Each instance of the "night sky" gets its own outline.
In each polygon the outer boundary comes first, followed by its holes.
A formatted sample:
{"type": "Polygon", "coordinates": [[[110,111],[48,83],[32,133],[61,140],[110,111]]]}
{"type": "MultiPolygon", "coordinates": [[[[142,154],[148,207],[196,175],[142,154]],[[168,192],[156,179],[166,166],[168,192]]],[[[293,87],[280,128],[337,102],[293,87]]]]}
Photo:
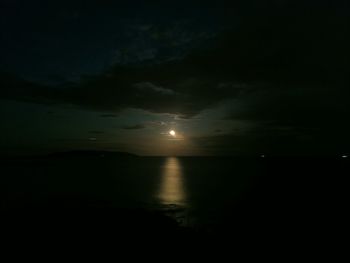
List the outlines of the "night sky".
{"type": "Polygon", "coordinates": [[[349,97],[349,61],[350,40],[348,19],[350,7],[347,1],[306,0],[302,1],[274,0],[263,1],[251,0],[214,1],[210,3],[202,1],[78,1],[0,0],[0,113],[1,123],[0,154],[35,154],[82,149],[124,151],[141,155],[337,155],[350,153],[349,97]],[[169,135],[169,130],[175,130],[176,136],[169,135]]]}

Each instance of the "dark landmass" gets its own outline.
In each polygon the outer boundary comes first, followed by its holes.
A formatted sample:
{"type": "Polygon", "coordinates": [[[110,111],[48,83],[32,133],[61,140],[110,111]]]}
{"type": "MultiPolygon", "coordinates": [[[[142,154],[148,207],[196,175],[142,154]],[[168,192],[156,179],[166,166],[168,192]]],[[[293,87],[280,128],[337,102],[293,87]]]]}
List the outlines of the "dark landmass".
{"type": "Polygon", "coordinates": [[[110,151],[87,150],[74,150],[70,151],[57,152],[41,155],[12,155],[0,154],[0,161],[17,160],[27,160],[50,159],[69,159],[73,158],[77,159],[92,158],[120,158],[118,159],[127,158],[133,158],[138,157],[138,155],[126,152],[110,151]]]}
{"type": "Polygon", "coordinates": [[[107,151],[86,150],[76,150],[74,151],[60,152],[49,154],[48,157],[55,158],[128,158],[137,157],[137,155],[125,152],[107,151]]]}

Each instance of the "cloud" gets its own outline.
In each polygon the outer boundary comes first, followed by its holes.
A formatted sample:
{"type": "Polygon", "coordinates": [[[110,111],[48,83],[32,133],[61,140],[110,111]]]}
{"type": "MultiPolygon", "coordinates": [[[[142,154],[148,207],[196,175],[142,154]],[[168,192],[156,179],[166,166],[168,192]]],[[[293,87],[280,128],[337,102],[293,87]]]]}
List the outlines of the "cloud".
{"type": "Polygon", "coordinates": [[[102,114],[98,116],[101,116],[99,117],[106,118],[116,118],[119,116],[116,114],[102,114]]]}
{"type": "MultiPolygon", "coordinates": [[[[87,109],[112,113],[100,115],[102,117],[112,117],[119,112],[128,108],[135,108],[157,113],[171,113],[186,118],[193,117],[202,111],[231,101],[233,107],[229,115],[230,119],[241,119],[290,125],[307,125],[313,123],[319,125],[324,117],[333,116],[329,121],[337,122],[346,114],[345,98],[349,96],[348,86],[349,62],[349,38],[344,33],[345,23],[342,15],[331,8],[327,9],[320,4],[316,5],[311,19],[307,11],[309,7],[305,4],[305,10],[299,6],[291,7],[287,3],[282,5],[270,4],[260,12],[265,12],[263,16],[257,16],[255,8],[250,16],[241,16],[238,23],[222,10],[220,11],[233,26],[194,49],[181,59],[151,64],[143,64],[131,66],[116,64],[107,71],[99,75],[82,77],[77,83],[51,87],[6,76],[0,77],[2,89],[0,93],[0,98],[27,101],[48,104],[66,104],[87,109]]],[[[248,12],[247,5],[241,4],[238,12],[248,12]]]]}
{"type": "Polygon", "coordinates": [[[106,133],[104,131],[94,130],[93,131],[89,131],[90,134],[99,135],[106,133]]]}
{"type": "Polygon", "coordinates": [[[318,130],[313,130],[281,129],[277,127],[261,126],[253,129],[245,133],[214,134],[210,136],[202,136],[192,137],[191,141],[203,154],[216,155],[253,155],[257,156],[261,154],[294,155],[321,155],[338,154],[348,148],[350,144],[350,140],[343,136],[338,134],[326,134],[318,130]]]}
{"type": "Polygon", "coordinates": [[[257,91],[254,93],[241,97],[240,101],[231,104],[227,118],[235,120],[251,121],[271,127],[281,127],[285,128],[292,127],[296,129],[312,130],[317,129],[321,130],[325,133],[336,130],[339,132],[350,129],[344,122],[344,121],[350,113],[350,109],[347,105],[349,96],[348,92],[340,90],[335,88],[331,89],[327,87],[288,87],[284,89],[257,91]]]}
{"type": "Polygon", "coordinates": [[[134,86],[141,91],[148,91],[156,93],[159,93],[166,96],[172,96],[177,94],[173,91],[173,90],[165,88],[158,86],[155,85],[149,82],[139,82],[141,83],[136,83],[134,86]]]}
{"type": "Polygon", "coordinates": [[[129,130],[135,130],[144,129],[145,127],[145,125],[141,124],[138,124],[134,125],[129,125],[121,127],[122,129],[129,130]]]}
{"type": "MultiPolygon", "coordinates": [[[[226,23],[227,27],[221,31],[193,32],[189,30],[184,33],[181,26],[176,30],[154,25],[136,28],[135,45],[126,43],[124,49],[120,49],[116,57],[116,64],[100,74],[81,77],[76,83],[62,83],[58,86],[50,86],[25,80],[6,74],[0,75],[0,99],[6,99],[44,104],[66,105],[96,111],[101,118],[116,118],[122,110],[132,108],[155,113],[170,114],[189,119],[208,109],[225,109],[225,119],[219,127],[210,128],[211,136],[195,137],[191,139],[197,146],[210,153],[261,152],[322,152],[340,149],[345,152],[350,146],[350,128],[347,120],[350,113],[348,102],[350,95],[349,84],[350,66],[349,48],[350,40],[347,31],[347,15],[348,9],[336,8],[330,3],[326,6],[324,1],[304,1],[303,5],[290,1],[255,1],[235,1],[235,8],[220,8],[214,9],[226,23]],[[166,56],[148,61],[155,56],[162,56],[163,45],[155,47],[142,44],[144,35],[172,45],[176,52],[168,52],[166,56]],[[228,132],[231,123],[253,123],[251,127],[228,132]],[[169,53],[175,59],[169,60],[169,53]],[[197,32],[204,37],[196,37],[197,32]],[[137,62],[131,65],[128,61],[137,62]]],[[[126,130],[137,130],[147,127],[162,128],[171,127],[168,123],[145,123],[119,127],[126,130]]],[[[204,126],[208,126],[205,116],[198,121],[204,126]]]]}

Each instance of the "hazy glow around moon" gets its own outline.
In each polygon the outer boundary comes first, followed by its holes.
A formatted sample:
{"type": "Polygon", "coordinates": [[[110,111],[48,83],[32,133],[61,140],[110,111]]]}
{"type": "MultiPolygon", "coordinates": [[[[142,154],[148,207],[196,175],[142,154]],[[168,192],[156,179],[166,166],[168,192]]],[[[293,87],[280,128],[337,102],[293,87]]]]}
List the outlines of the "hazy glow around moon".
{"type": "Polygon", "coordinates": [[[171,136],[176,136],[176,132],[174,130],[170,130],[169,133],[171,136]]]}

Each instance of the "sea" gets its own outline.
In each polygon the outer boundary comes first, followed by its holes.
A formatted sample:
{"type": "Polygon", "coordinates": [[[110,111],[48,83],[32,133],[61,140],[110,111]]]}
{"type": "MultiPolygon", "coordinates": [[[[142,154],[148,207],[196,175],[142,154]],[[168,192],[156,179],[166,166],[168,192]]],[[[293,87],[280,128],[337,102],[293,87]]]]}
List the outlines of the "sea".
{"type": "Polygon", "coordinates": [[[83,206],[88,208],[111,207],[121,211],[153,211],[161,213],[175,221],[181,226],[215,231],[223,226],[251,225],[262,228],[279,224],[283,222],[293,227],[294,222],[302,221],[306,224],[322,219],[339,216],[345,203],[347,190],[342,182],[344,177],[349,171],[349,160],[337,157],[245,157],[111,157],[101,156],[95,157],[29,158],[1,160],[1,207],[3,211],[39,208],[43,210],[66,207],[77,209],[83,206]]]}

